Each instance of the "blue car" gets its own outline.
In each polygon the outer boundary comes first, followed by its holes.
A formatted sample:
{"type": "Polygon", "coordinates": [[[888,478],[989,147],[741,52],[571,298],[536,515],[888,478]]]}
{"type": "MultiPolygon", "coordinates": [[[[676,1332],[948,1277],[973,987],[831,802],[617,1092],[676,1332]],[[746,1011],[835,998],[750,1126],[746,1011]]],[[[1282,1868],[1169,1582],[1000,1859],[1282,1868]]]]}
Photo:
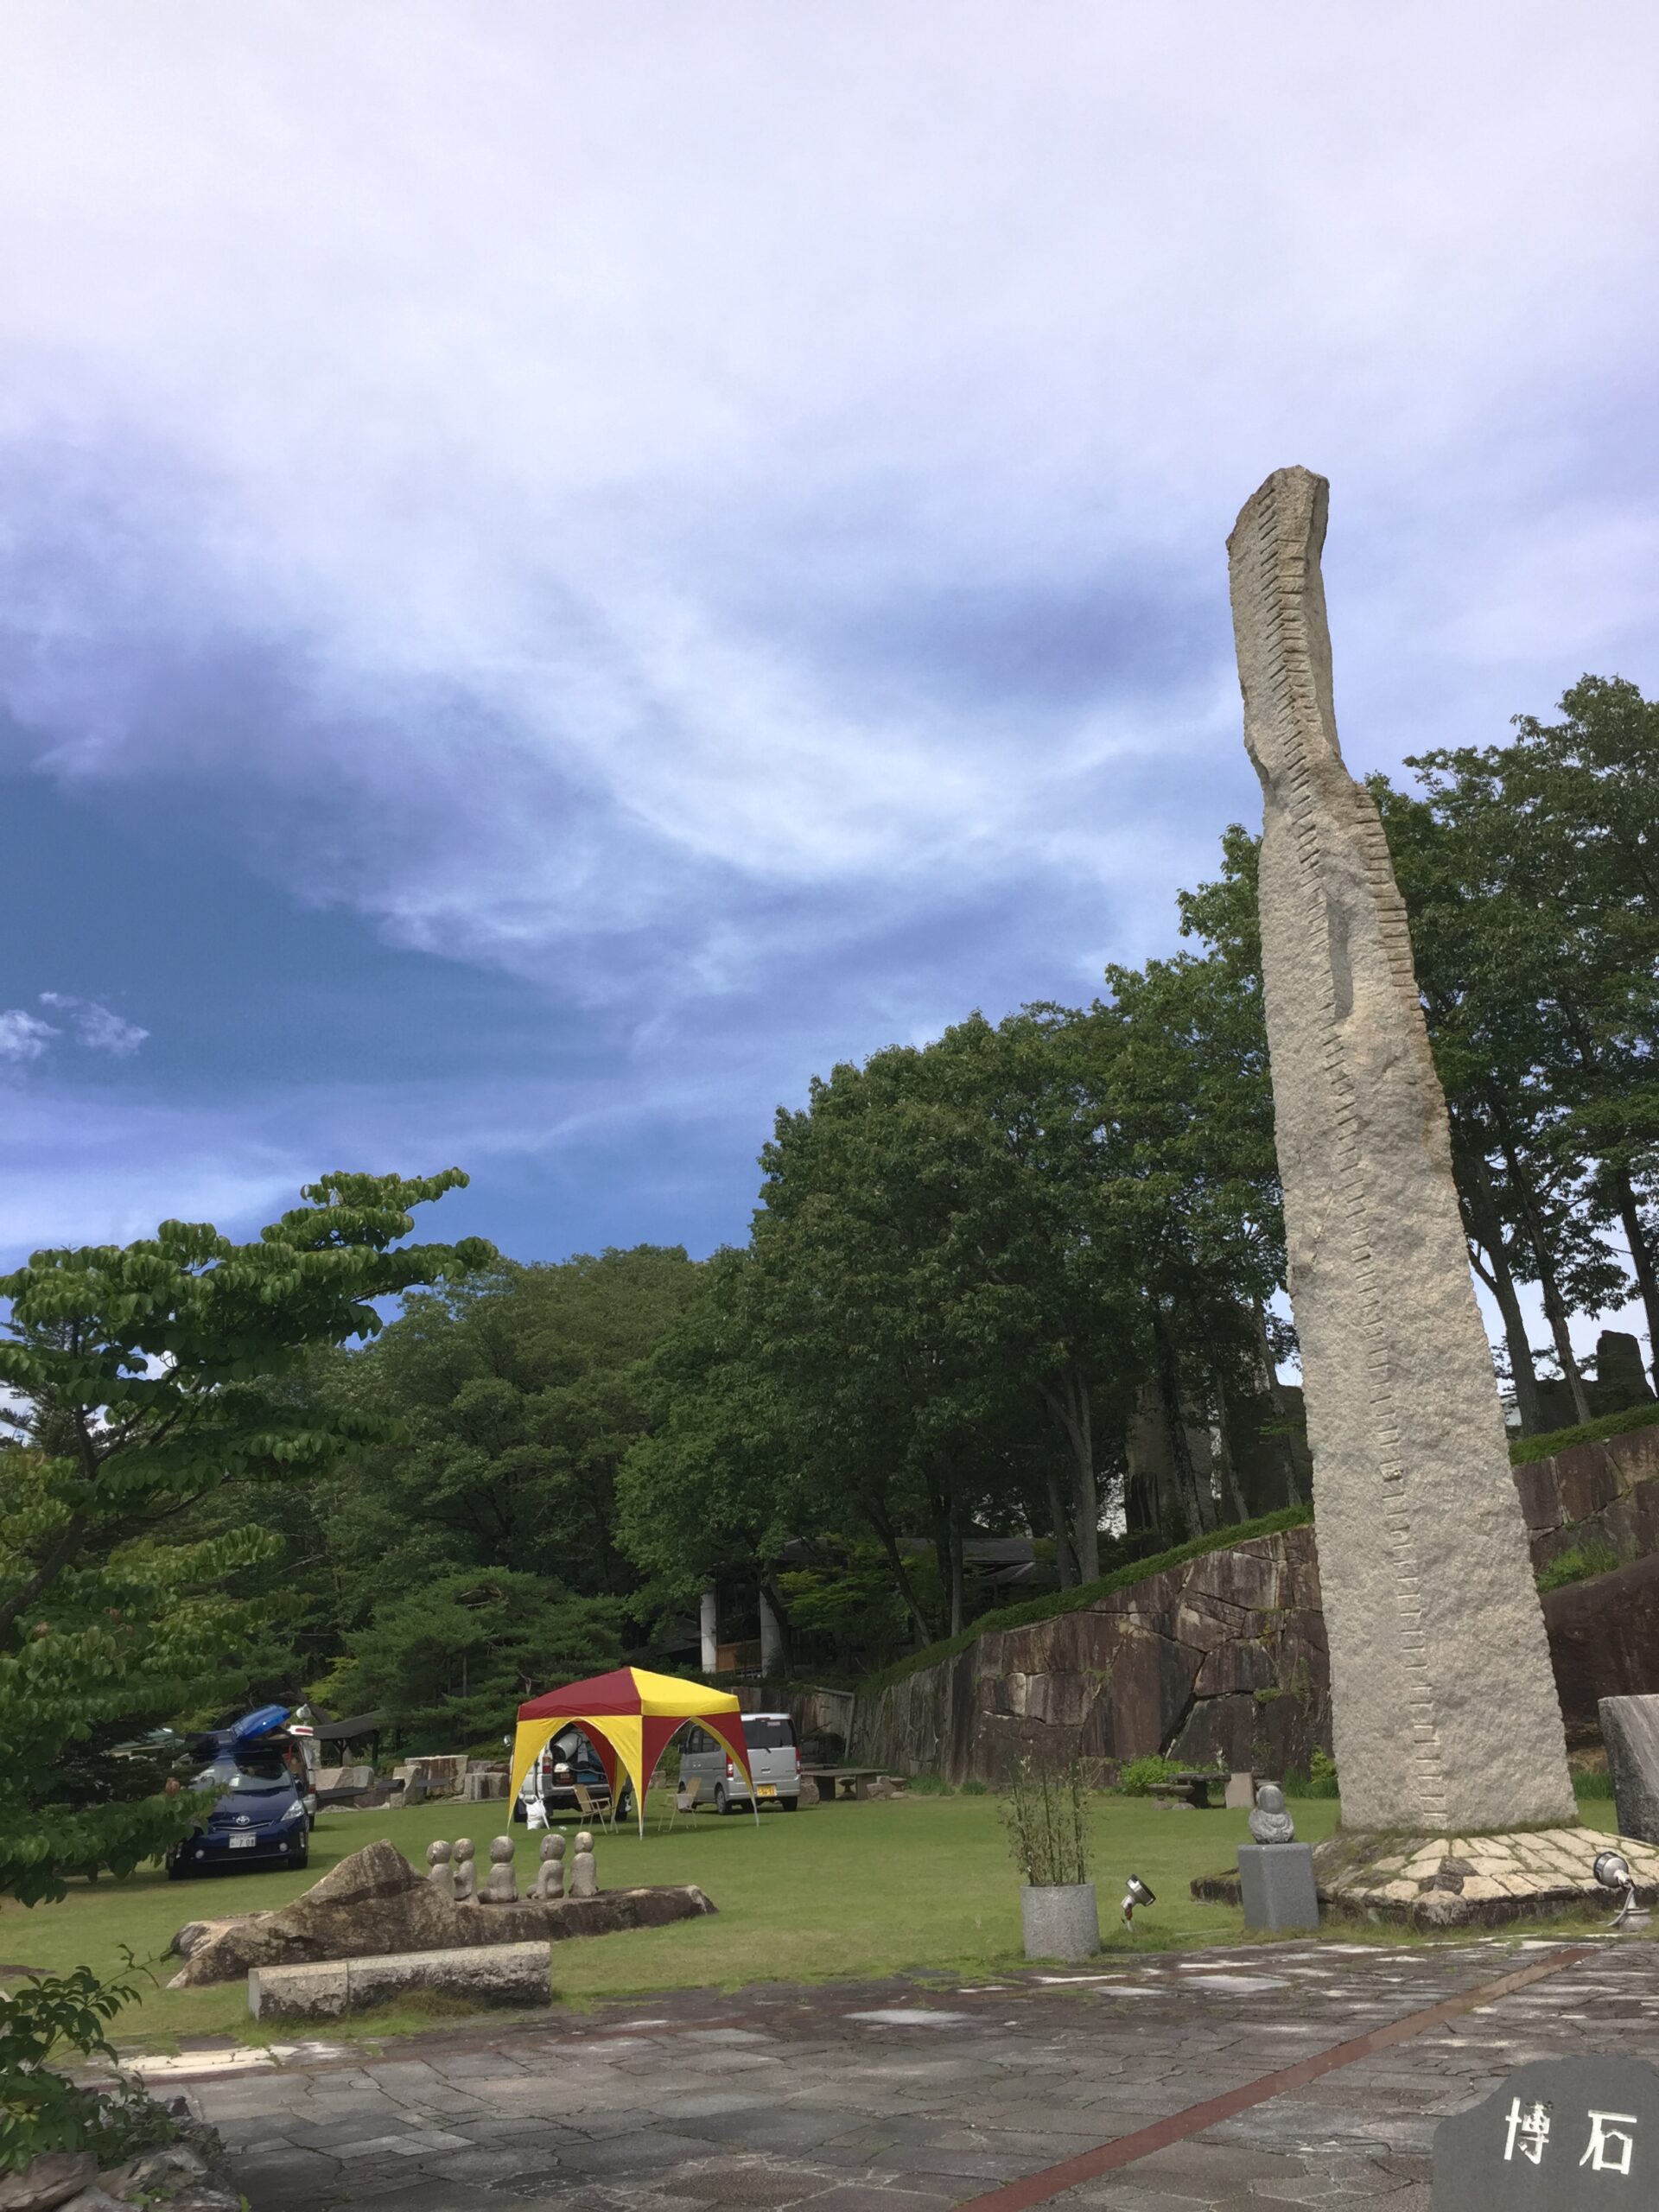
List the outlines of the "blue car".
{"type": "Polygon", "coordinates": [[[219,1793],[203,1827],[168,1850],[166,1863],[169,1879],[179,1880],[198,1873],[272,1866],[306,1867],[308,1853],[309,1821],[302,1796],[279,1751],[245,1745],[218,1749],[189,1787],[219,1793]]]}

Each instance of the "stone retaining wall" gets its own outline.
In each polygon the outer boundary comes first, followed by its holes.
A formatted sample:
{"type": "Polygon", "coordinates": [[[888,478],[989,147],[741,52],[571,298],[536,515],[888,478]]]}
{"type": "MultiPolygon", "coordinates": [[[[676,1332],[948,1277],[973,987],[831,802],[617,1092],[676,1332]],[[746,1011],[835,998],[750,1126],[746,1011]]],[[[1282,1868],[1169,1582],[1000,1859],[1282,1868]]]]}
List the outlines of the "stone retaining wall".
{"type": "Polygon", "coordinates": [[[1088,1608],[981,1637],[964,1652],[856,1704],[849,1763],[995,1782],[1024,1751],[1046,1746],[1116,1764],[1157,1751],[1196,1764],[1211,1764],[1218,1751],[1230,1766],[1274,1772],[1306,1765],[1313,1747],[1330,1745],[1327,1661],[1313,1530],[1306,1526],[1251,1540],[1234,1548],[1205,1555],[1097,1599],[1088,1608]]]}
{"type": "MultiPolygon", "coordinates": [[[[1328,1665],[1313,1529],[1305,1527],[1251,1540],[1107,1594],[1086,1608],[1018,1629],[988,1632],[959,1655],[856,1702],[847,1753],[849,1763],[995,1783],[1022,1752],[1042,1748],[1116,1764],[1152,1753],[1272,1773],[1306,1769],[1313,1747],[1331,1751],[1328,1665]]],[[[1599,1540],[1633,1565],[1547,1593],[1543,1610],[1568,1730],[1581,1738],[1593,1729],[1598,1697],[1659,1689],[1659,1425],[1567,1451],[1513,1471],[1537,1569],[1566,1551],[1599,1540]]]]}
{"type": "Polygon", "coordinates": [[[1513,1473],[1527,1525],[1535,1568],[1541,1568],[1563,1552],[1599,1541],[1607,1546],[1622,1563],[1659,1553],[1659,1423],[1597,1442],[1575,1445],[1548,1459],[1515,1467],[1513,1473]]]}

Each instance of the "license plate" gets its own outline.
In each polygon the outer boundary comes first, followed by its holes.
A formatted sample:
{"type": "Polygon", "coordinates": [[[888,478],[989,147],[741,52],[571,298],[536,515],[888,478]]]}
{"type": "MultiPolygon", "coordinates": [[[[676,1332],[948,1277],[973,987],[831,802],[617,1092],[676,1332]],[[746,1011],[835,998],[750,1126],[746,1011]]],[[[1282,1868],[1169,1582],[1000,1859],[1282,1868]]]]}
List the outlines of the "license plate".
{"type": "Polygon", "coordinates": [[[777,1794],[775,1786],[770,1785],[759,1785],[758,1791],[759,1796],[763,1798],[774,1797],[777,1794]]]}
{"type": "Polygon", "coordinates": [[[257,1840],[251,1835],[233,1835],[228,1839],[228,1848],[252,1848],[257,1840]]]}

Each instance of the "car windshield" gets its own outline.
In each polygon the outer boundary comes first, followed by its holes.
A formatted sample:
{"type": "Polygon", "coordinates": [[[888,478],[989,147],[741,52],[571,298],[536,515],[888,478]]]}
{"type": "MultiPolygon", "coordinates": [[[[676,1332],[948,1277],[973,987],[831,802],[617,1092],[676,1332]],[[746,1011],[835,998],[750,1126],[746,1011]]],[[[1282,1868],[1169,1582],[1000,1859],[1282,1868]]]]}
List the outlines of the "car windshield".
{"type": "Polygon", "coordinates": [[[196,1777],[192,1787],[201,1789],[213,1789],[224,1793],[269,1793],[293,1787],[290,1777],[280,1759],[272,1758],[226,1757],[214,1760],[196,1777]]]}
{"type": "Polygon", "coordinates": [[[786,1749],[791,1746],[795,1740],[792,1725],[786,1717],[745,1717],[743,1723],[743,1732],[747,1745],[752,1750],[786,1749]]]}

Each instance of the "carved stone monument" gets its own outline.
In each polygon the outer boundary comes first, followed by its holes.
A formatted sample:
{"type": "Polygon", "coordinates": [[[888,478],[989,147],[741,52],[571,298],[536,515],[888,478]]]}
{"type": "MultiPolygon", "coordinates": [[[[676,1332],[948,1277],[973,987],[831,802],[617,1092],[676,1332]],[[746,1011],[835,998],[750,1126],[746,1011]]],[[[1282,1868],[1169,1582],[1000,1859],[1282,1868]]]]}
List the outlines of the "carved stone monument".
{"type": "Polygon", "coordinates": [[[490,1869],[477,1901],[487,1904],[512,1904],[518,1902],[513,1866],[514,1847],[511,1835],[501,1835],[493,1840],[489,1847],[490,1869]]]}
{"type": "Polygon", "coordinates": [[[1405,914],[1375,803],[1344,766],[1333,717],[1331,653],[1319,565],[1329,486],[1295,467],[1274,473],[1243,507],[1228,544],[1246,742],[1265,792],[1260,899],[1266,1007],[1293,1302],[1301,1350],[1344,1829],[1450,1835],[1577,1822],[1556,1692],[1452,1181],[1447,1120],[1418,995],[1405,914]]]}
{"type": "Polygon", "coordinates": [[[566,1847],[563,1834],[555,1833],[545,1836],[541,1843],[539,1866],[530,1892],[531,1897],[548,1902],[561,1900],[564,1892],[564,1870],[563,1863],[566,1847]]]}
{"type": "Polygon", "coordinates": [[[1264,1783],[1257,1791],[1255,1808],[1249,1817],[1248,1827],[1253,1841],[1259,1846],[1287,1844],[1294,1840],[1294,1821],[1286,1807],[1283,1793],[1277,1785],[1264,1783]]]}
{"type": "Polygon", "coordinates": [[[429,1845],[426,1854],[429,1869],[427,1879],[441,1897],[452,1903],[454,1897],[454,1882],[451,1844],[440,1839],[429,1845]]]}
{"type": "Polygon", "coordinates": [[[591,1897],[599,1894],[592,1834],[585,1830],[576,1833],[569,1878],[569,1893],[572,1898],[591,1897]]]}
{"type": "Polygon", "coordinates": [[[452,1848],[453,1897],[456,1904],[476,1904],[476,1872],[474,1842],[467,1837],[455,1840],[452,1848]]]}

